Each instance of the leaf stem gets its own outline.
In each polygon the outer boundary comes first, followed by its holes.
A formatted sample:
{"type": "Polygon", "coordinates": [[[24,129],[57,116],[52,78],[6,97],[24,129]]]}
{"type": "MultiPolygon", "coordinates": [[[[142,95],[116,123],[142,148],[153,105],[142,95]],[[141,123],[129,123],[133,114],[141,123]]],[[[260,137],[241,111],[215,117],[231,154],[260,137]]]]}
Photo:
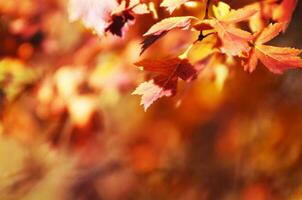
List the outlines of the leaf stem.
{"type": "Polygon", "coordinates": [[[205,17],[206,19],[209,18],[209,9],[211,2],[211,0],[207,0],[206,4],[205,17]]]}

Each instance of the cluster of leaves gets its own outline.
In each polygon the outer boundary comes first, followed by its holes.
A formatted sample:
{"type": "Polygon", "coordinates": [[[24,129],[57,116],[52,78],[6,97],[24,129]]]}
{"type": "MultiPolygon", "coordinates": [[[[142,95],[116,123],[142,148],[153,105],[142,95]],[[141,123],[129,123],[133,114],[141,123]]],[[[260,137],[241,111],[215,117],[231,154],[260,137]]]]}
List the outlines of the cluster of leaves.
{"type": "Polygon", "coordinates": [[[221,57],[237,59],[246,71],[251,72],[255,70],[259,59],[267,69],[274,73],[280,74],[288,69],[297,68],[302,66],[302,59],[298,56],[302,51],[292,48],[271,46],[266,44],[281,32],[286,30],[297,2],[296,0],[285,0],[281,1],[275,0],[259,1],[238,9],[233,9],[227,4],[222,1],[214,0],[195,1],[183,0],[163,0],[159,6],[150,1],[126,0],[119,2],[112,0],[106,0],[106,4],[96,0],[85,1],[81,0],[71,0],[70,18],[73,20],[81,19],[87,27],[94,29],[100,37],[106,32],[111,32],[113,35],[122,36],[126,26],[134,20],[134,15],[153,13],[153,16],[158,16],[156,12],[160,7],[165,8],[171,16],[174,11],[182,6],[187,5],[195,6],[202,4],[205,9],[203,17],[189,16],[174,16],[165,18],[155,24],[143,35],[145,38],[142,44],[141,54],[153,44],[173,29],[188,30],[199,33],[198,37],[188,48],[183,54],[174,56],[170,58],[154,59],[144,59],[134,64],[144,70],[154,74],[153,78],[139,85],[133,93],[134,94],[142,95],[141,103],[146,110],[154,101],[164,96],[171,96],[175,94],[177,89],[177,82],[179,78],[187,82],[193,81],[204,67],[211,67],[211,61],[221,57]],[[194,50],[197,46],[209,45],[210,42],[211,48],[208,48],[206,53],[193,61],[189,59],[190,52],[194,50]],[[204,42],[211,34],[211,39],[204,42]],[[244,25],[248,22],[248,26],[244,25]]]}
{"type": "MultiPolygon", "coordinates": [[[[69,12],[72,20],[81,20],[83,24],[70,23],[66,15],[68,1],[56,0],[11,0],[0,2],[0,58],[0,164],[0,199],[11,200],[63,200],[104,199],[108,200],[131,199],[171,199],[175,200],[226,199],[262,200],[277,199],[301,199],[302,189],[301,158],[302,152],[301,125],[302,74],[297,71],[276,78],[269,70],[280,74],[286,69],[300,67],[299,50],[270,46],[269,40],[287,29],[296,1],[284,1],[264,0],[248,5],[252,0],[228,1],[235,10],[222,1],[188,0],[152,0],[136,1],[106,0],[69,0],[69,12]],[[181,108],[173,109],[169,100],[161,102],[152,112],[144,113],[134,97],[128,95],[139,82],[142,82],[133,93],[141,96],[146,110],[156,99],[176,95],[180,100],[185,93],[189,98],[183,99],[181,108]],[[137,68],[133,67],[133,63],[146,74],[146,82],[142,81],[137,68]],[[256,72],[251,76],[244,71],[252,72],[257,68],[256,72]],[[90,30],[94,31],[98,36],[91,34],[90,30]],[[258,63],[266,67],[258,67],[258,63]]],[[[287,37],[286,42],[299,42],[297,37],[287,37]]],[[[292,34],[302,31],[289,29],[292,34]]]]}

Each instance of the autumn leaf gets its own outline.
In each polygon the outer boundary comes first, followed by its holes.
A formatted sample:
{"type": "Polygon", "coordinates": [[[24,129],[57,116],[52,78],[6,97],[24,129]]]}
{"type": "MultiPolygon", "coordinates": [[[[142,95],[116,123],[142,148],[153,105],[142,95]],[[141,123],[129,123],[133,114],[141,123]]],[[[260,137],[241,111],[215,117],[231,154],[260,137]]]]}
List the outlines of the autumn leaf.
{"type": "Polygon", "coordinates": [[[297,4],[297,0],[285,0],[279,1],[274,0],[270,1],[266,1],[258,2],[252,4],[252,6],[257,7],[262,11],[256,14],[256,15],[251,17],[249,21],[250,25],[251,28],[254,32],[259,31],[265,27],[268,23],[268,22],[272,20],[283,24],[283,32],[285,32],[292,17],[292,15],[294,11],[297,4]]]}
{"type": "Polygon", "coordinates": [[[142,3],[138,0],[122,1],[119,5],[116,0],[105,0],[105,2],[101,2],[100,0],[70,0],[69,5],[69,15],[70,21],[74,21],[81,20],[86,27],[96,32],[100,37],[104,35],[105,32],[109,32],[114,35],[122,37],[124,31],[127,24],[135,19],[134,15],[146,14],[150,12],[146,4],[142,3]]]}
{"type": "Polygon", "coordinates": [[[145,51],[146,50],[153,44],[162,37],[165,36],[168,31],[165,31],[160,34],[158,35],[150,35],[145,38],[141,43],[142,47],[141,45],[141,50],[140,55],[142,55],[145,51]]]}
{"type": "Polygon", "coordinates": [[[109,31],[112,35],[116,35],[120,37],[122,37],[124,31],[123,30],[124,27],[126,23],[130,22],[128,21],[132,21],[135,19],[133,14],[131,11],[127,10],[125,10],[120,13],[114,14],[111,17],[111,21],[108,26],[107,26],[105,30],[106,32],[109,31]]]}
{"type": "MultiPolygon", "coordinates": [[[[281,32],[283,25],[282,23],[275,23],[274,25],[270,25],[261,32],[259,35],[259,32],[255,42],[257,44],[263,44],[271,40],[277,36],[281,32]]],[[[256,32],[255,36],[257,34],[256,32]]]]}
{"type": "Polygon", "coordinates": [[[0,61],[0,89],[2,93],[2,99],[4,95],[6,99],[11,100],[12,100],[18,96],[26,87],[27,86],[31,84],[35,81],[36,72],[31,68],[27,66],[25,66],[25,64],[19,60],[10,58],[5,58],[0,61]]]}
{"type": "Polygon", "coordinates": [[[284,27],[283,26],[283,30],[284,32],[287,28],[289,22],[291,21],[292,15],[294,11],[297,4],[297,0],[283,0],[277,7],[277,8],[273,10],[273,19],[277,21],[278,22],[283,23],[284,27]]]}
{"type": "Polygon", "coordinates": [[[227,25],[218,21],[213,21],[212,25],[215,29],[222,43],[222,47],[221,48],[222,52],[224,52],[233,56],[239,55],[242,52],[246,52],[250,49],[249,48],[248,42],[253,39],[253,36],[248,32],[238,28],[236,28],[232,26],[227,25]]]}
{"type": "Polygon", "coordinates": [[[184,80],[185,81],[190,81],[196,78],[196,71],[192,65],[191,65],[187,59],[182,59],[178,57],[177,58],[163,59],[156,60],[148,59],[144,59],[134,64],[139,67],[140,67],[140,69],[154,73],[166,76],[176,76],[184,80]]]}
{"type": "Polygon", "coordinates": [[[234,25],[239,22],[248,20],[252,16],[258,12],[258,9],[252,6],[247,6],[237,10],[230,10],[230,8],[227,4],[223,3],[213,7],[213,11],[216,18],[203,20],[194,26],[197,30],[201,31],[209,29],[211,26],[215,31],[220,39],[222,44],[221,51],[234,56],[239,55],[243,52],[249,52],[249,46],[248,42],[254,38],[251,33],[235,27],[234,25]]]}
{"type": "Polygon", "coordinates": [[[300,67],[302,67],[302,59],[298,56],[301,52],[301,50],[294,49],[290,48],[283,48],[264,45],[257,45],[256,48],[256,52],[255,50],[256,55],[261,61],[271,72],[280,74],[284,72],[285,70],[300,67]]]}
{"type": "Polygon", "coordinates": [[[260,31],[267,26],[269,21],[271,20],[271,16],[275,7],[275,6],[274,2],[270,3],[271,2],[257,2],[249,6],[253,6],[260,11],[250,17],[249,22],[249,26],[252,31],[252,32],[256,32],[260,31]]]}
{"type": "Polygon", "coordinates": [[[70,21],[74,22],[75,21],[81,20],[86,27],[95,31],[100,37],[104,35],[105,30],[108,25],[110,19],[110,15],[112,11],[118,7],[118,3],[114,0],[106,0],[102,2],[98,0],[70,0],[69,3],[69,17],[70,21]]]}
{"type": "Polygon", "coordinates": [[[153,73],[156,75],[151,81],[145,82],[138,86],[132,94],[142,95],[141,103],[144,107],[145,111],[154,101],[164,96],[171,96],[175,94],[177,89],[177,82],[179,78],[187,82],[194,80],[197,76],[197,70],[191,65],[187,59],[182,59],[178,57],[176,58],[156,60],[145,59],[134,64],[138,66],[143,70],[148,71],[153,73]]]}
{"type": "Polygon", "coordinates": [[[220,16],[222,15],[216,15],[216,18],[221,22],[229,24],[232,24],[244,21],[246,21],[251,17],[256,14],[259,10],[260,9],[256,7],[251,5],[249,5],[242,8],[235,10],[230,10],[227,14],[220,16]]]}
{"type": "Polygon", "coordinates": [[[137,95],[141,95],[141,101],[140,105],[143,105],[145,112],[150,106],[150,105],[158,99],[165,96],[168,97],[174,95],[176,90],[176,86],[177,82],[176,81],[177,79],[173,78],[175,79],[167,80],[166,81],[165,87],[162,87],[162,83],[158,85],[154,80],[150,80],[147,82],[141,83],[135,90],[132,94],[137,95]]]}
{"type": "Polygon", "coordinates": [[[131,0],[129,1],[129,5],[128,7],[126,6],[128,8],[132,10],[132,12],[138,15],[146,14],[150,13],[150,10],[146,3],[142,3],[144,2],[140,0],[131,0]]]}
{"type": "Polygon", "coordinates": [[[260,33],[258,35],[254,43],[254,47],[249,53],[248,59],[246,64],[244,65],[244,69],[250,72],[254,71],[257,65],[259,59],[271,72],[280,74],[284,72],[285,70],[300,67],[302,67],[302,59],[298,56],[301,52],[301,50],[285,47],[278,47],[266,45],[263,44],[269,41],[275,37],[283,30],[284,24],[280,23],[275,23],[274,25],[270,25],[266,28],[260,33]]]}
{"type": "Polygon", "coordinates": [[[129,24],[135,20],[135,14],[139,15],[143,14],[147,14],[150,12],[146,4],[142,3],[138,0],[133,0],[129,1],[122,1],[122,2],[116,9],[112,11],[111,16],[111,18],[108,25],[105,30],[106,32],[108,31],[112,34],[117,36],[122,37],[125,30],[126,25],[129,24]]]}
{"type": "Polygon", "coordinates": [[[192,16],[185,16],[181,17],[172,17],[164,19],[161,21],[153,25],[143,36],[147,38],[142,42],[142,49],[140,54],[141,54],[149,47],[155,42],[162,37],[168,32],[173,29],[178,28],[184,30],[188,30],[191,26],[192,20],[196,20],[198,19],[192,16]]]}
{"type": "Polygon", "coordinates": [[[242,65],[243,63],[244,69],[245,71],[249,71],[250,73],[254,71],[255,70],[258,63],[258,58],[255,52],[255,50],[256,49],[252,48],[249,53],[246,63],[243,62],[242,65]]]}
{"type": "Polygon", "coordinates": [[[192,16],[183,16],[181,17],[174,17],[166,18],[159,22],[153,25],[144,35],[144,36],[153,35],[158,35],[162,33],[162,32],[169,31],[173,29],[178,28],[184,30],[185,30],[189,29],[193,20],[197,20],[198,19],[192,16]]]}
{"type": "Polygon", "coordinates": [[[165,7],[170,14],[172,14],[175,9],[179,7],[183,4],[187,2],[189,0],[163,0],[161,4],[160,5],[161,7],[165,7]]]}
{"type": "Polygon", "coordinates": [[[203,63],[207,57],[209,57],[213,54],[217,52],[219,52],[217,48],[218,44],[218,40],[216,36],[212,34],[208,34],[210,35],[204,36],[202,34],[203,39],[199,41],[196,41],[189,50],[188,53],[187,57],[190,62],[191,63],[196,67],[196,63],[202,62],[203,63]]]}

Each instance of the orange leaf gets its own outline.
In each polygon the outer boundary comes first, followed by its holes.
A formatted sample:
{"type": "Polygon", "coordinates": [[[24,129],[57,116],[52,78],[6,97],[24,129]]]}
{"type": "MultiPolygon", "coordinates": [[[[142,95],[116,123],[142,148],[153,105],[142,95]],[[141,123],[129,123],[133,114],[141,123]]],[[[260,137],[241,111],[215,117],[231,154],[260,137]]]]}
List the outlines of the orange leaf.
{"type": "Polygon", "coordinates": [[[292,17],[292,15],[294,11],[297,4],[297,0],[283,0],[280,5],[278,5],[276,9],[273,10],[273,19],[279,22],[283,23],[284,27],[283,26],[283,30],[284,32],[287,28],[288,24],[290,21],[292,17]]]}
{"type": "Polygon", "coordinates": [[[226,52],[226,53],[234,56],[238,55],[242,52],[247,52],[249,49],[248,41],[252,40],[253,36],[248,32],[232,26],[226,24],[214,19],[215,20],[207,20],[210,25],[216,30],[219,37],[222,43],[222,50],[226,52]]]}
{"type": "Polygon", "coordinates": [[[172,17],[164,19],[161,21],[152,26],[144,35],[144,36],[153,35],[158,35],[162,33],[162,32],[169,31],[173,29],[178,28],[184,30],[186,30],[190,28],[192,21],[193,20],[197,20],[197,18],[190,16],[184,16],[180,17],[172,17]]]}
{"type": "Polygon", "coordinates": [[[282,30],[283,28],[283,24],[281,23],[275,23],[274,25],[270,24],[267,28],[263,29],[261,33],[258,36],[255,43],[258,44],[262,44],[267,42],[271,40],[277,36],[282,30]]]}
{"type": "Polygon", "coordinates": [[[271,72],[280,74],[284,72],[285,70],[300,67],[302,67],[302,59],[296,55],[301,53],[301,51],[296,49],[288,48],[283,48],[264,45],[256,45],[256,52],[255,50],[256,55],[261,61],[271,72]]]}
{"type": "Polygon", "coordinates": [[[187,16],[183,17],[175,17],[167,18],[157,23],[150,28],[143,36],[147,37],[146,38],[142,43],[141,54],[154,43],[159,39],[165,35],[171,30],[177,28],[179,28],[183,30],[189,29],[191,25],[192,20],[194,19],[196,20],[197,18],[190,16],[187,16]]]}
{"type": "Polygon", "coordinates": [[[239,22],[248,20],[251,16],[255,15],[259,10],[260,9],[254,6],[246,6],[242,8],[237,10],[232,10],[227,14],[222,17],[218,17],[217,19],[222,22],[227,23],[237,23],[239,22]]]}
{"type": "Polygon", "coordinates": [[[256,39],[254,48],[250,51],[247,62],[244,67],[244,69],[250,72],[254,71],[256,67],[258,60],[259,59],[271,72],[280,74],[284,72],[285,70],[300,67],[302,67],[302,59],[298,56],[302,51],[297,49],[292,48],[282,47],[277,47],[265,45],[262,44],[269,41],[275,37],[281,32],[284,27],[282,23],[275,23],[274,25],[270,25],[264,29],[261,33],[257,33],[258,37],[256,39]]]}
{"type": "Polygon", "coordinates": [[[196,24],[194,28],[204,30],[208,29],[208,25],[215,29],[222,43],[222,51],[233,56],[239,55],[243,52],[249,51],[249,46],[248,42],[253,39],[253,36],[248,32],[235,27],[234,24],[239,23],[237,22],[245,21],[249,19],[259,11],[259,8],[254,6],[247,6],[243,8],[237,10],[233,10],[229,11],[229,5],[222,3],[217,5],[219,7],[213,7],[216,19],[212,19],[202,20],[197,26],[196,24]]]}
{"type": "Polygon", "coordinates": [[[258,63],[258,59],[254,49],[252,49],[249,54],[248,59],[245,65],[244,64],[244,69],[245,71],[249,71],[250,73],[254,71],[255,70],[258,63]]]}
{"type": "Polygon", "coordinates": [[[166,7],[167,11],[169,11],[170,14],[172,14],[175,9],[179,7],[183,4],[187,2],[189,0],[163,0],[161,4],[159,5],[162,7],[166,7]]]}

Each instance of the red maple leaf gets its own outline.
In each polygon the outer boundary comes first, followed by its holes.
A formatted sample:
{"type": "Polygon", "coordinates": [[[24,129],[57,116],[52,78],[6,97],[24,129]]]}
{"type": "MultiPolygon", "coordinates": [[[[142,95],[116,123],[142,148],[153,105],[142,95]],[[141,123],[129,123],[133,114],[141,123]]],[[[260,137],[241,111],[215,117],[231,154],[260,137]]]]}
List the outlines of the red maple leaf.
{"type": "Polygon", "coordinates": [[[171,96],[175,94],[177,89],[177,82],[179,78],[185,81],[189,82],[193,80],[197,77],[197,70],[191,65],[187,59],[182,59],[178,57],[177,58],[154,60],[145,59],[135,64],[143,70],[145,70],[153,73],[157,75],[151,80],[147,82],[140,84],[132,94],[142,95],[141,103],[144,107],[145,111],[154,101],[164,96],[171,96]]]}

